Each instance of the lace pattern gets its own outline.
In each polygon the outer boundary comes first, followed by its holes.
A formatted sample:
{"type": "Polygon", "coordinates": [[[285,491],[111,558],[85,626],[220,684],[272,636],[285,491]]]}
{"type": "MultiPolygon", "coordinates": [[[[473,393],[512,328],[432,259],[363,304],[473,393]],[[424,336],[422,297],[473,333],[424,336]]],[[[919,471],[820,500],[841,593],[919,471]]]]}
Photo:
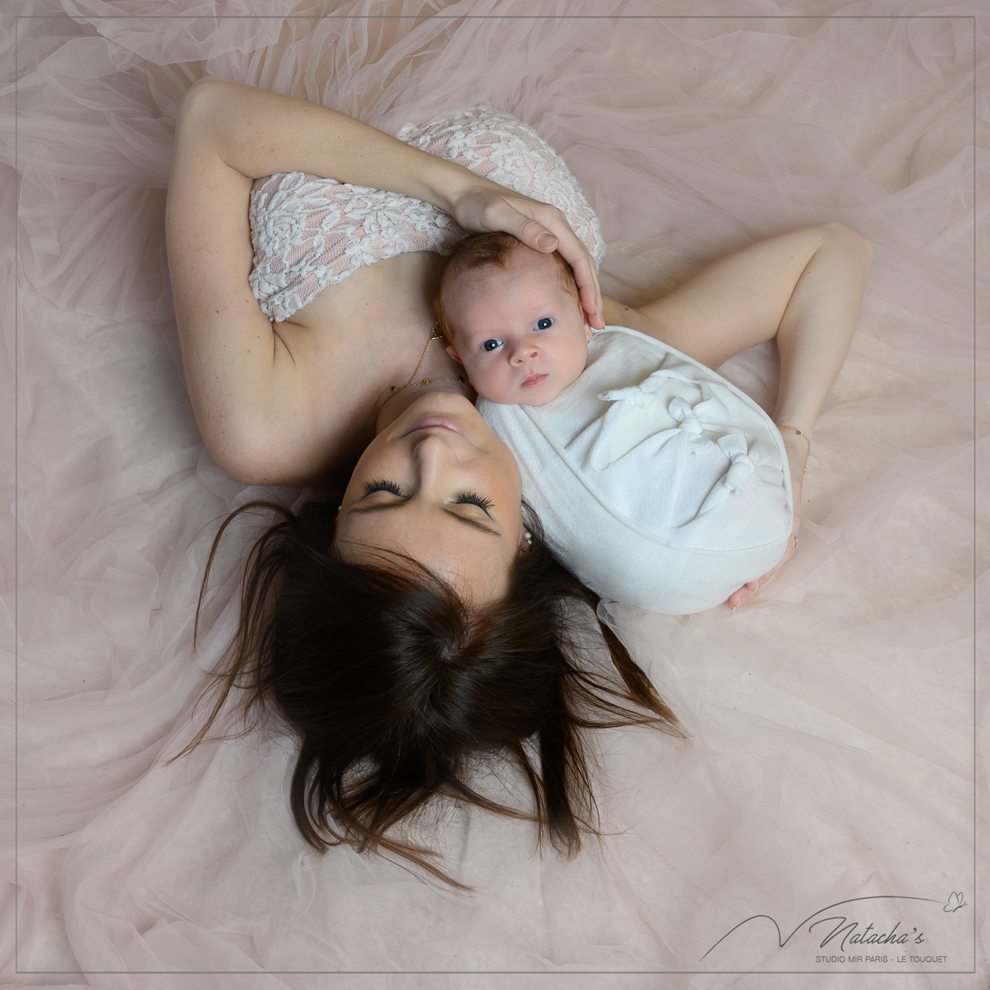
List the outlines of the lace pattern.
{"type": "MultiPolygon", "coordinates": [[[[397,194],[302,173],[282,173],[256,180],[251,194],[249,213],[254,254],[249,283],[262,310],[270,320],[285,321],[314,298],[324,288],[342,281],[359,268],[412,250],[445,253],[466,234],[449,215],[428,203],[397,194]]],[[[598,264],[606,251],[599,222],[571,172],[550,146],[529,126],[506,113],[483,105],[449,116],[439,117],[421,125],[405,125],[397,136],[406,143],[469,168],[481,176],[561,209],[598,264]]]]}

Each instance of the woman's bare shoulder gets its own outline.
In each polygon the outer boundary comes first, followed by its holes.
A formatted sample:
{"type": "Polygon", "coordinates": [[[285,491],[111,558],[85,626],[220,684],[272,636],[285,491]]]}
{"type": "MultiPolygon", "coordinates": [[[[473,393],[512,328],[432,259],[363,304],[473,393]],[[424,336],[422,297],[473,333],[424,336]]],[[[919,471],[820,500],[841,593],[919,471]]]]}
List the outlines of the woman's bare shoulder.
{"type": "Polygon", "coordinates": [[[351,467],[370,438],[374,406],[388,385],[407,378],[420,358],[434,318],[430,294],[435,269],[441,262],[438,256],[416,253],[385,260],[359,270],[339,284],[328,286],[289,320],[272,324],[282,360],[293,367],[292,384],[295,395],[282,409],[304,409],[304,414],[272,417],[237,472],[239,478],[261,484],[296,484],[322,479],[351,467]]]}

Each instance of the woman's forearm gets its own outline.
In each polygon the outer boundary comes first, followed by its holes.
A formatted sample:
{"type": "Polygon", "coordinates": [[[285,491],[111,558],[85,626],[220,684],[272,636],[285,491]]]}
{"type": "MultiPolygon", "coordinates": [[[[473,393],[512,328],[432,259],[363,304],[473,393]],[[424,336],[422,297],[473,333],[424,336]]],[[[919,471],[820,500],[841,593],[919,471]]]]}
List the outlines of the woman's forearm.
{"type": "Polygon", "coordinates": [[[857,325],[866,280],[872,257],[872,245],[866,238],[836,222],[812,229],[821,239],[795,284],[775,335],[780,357],[780,382],[774,418],[780,429],[790,468],[794,514],[792,537],[781,561],[771,571],[734,592],[726,602],[732,610],[746,604],[777,577],[798,548],[798,535],[801,524],[801,495],[812,435],[818,417],[840,371],[857,325]]]}
{"type": "Polygon", "coordinates": [[[229,167],[251,179],[279,172],[305,172],[354,184],[389,190],[432,203],[450,213],[459,193],[488,183],[463,167],[414,148],[373,127],[344,114],[298,99],[271,93],[225,80],[209,77],[196,84],[187,95],[179,121],[179,130],[192,131],[195,140],[212,142],[217,154],[229,167]]]}
{"type": "Polygon", "coordinates": [[[239,175],[251,179],[280,172],[305,172],[352,184],[391,191],[430,203],[453,216],[460,226],[469,231],[506,231],[542,253],[557,250],[572,267],[588,319],[596,327],[604,326],[597,270],[584,244],[577,238],[561,211],[498,185],[453,162],[428,154],[349,116],[314,104],[216,78],[207,78],[194,85],[185,98],[177,125],[176,148],[210,153],[239,175]]]}
{"type": "Polygon", "coordinates": [[[872,254],[872,246],[867,239],[841,224],[831,223],[823,226],[824,238],[798,280],[783,315],[776,336],[780,359],[780,386],[774,416],[775,422],[797,428],[810,437],[822,408],[838,376],[856,328],[872,254]]]}

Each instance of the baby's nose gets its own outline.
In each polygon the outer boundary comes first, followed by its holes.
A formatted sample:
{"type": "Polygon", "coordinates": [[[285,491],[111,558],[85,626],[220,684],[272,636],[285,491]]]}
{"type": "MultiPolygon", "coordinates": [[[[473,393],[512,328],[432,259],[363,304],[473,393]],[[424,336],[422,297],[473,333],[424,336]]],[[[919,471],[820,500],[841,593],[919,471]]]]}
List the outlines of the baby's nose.
{"type": "Polygon", "coordinates": [[[536,344],[532,343],[527,343],[516,347],[513,352],[512,359],[513,363],[519,364],[525,361],[534,359],[538,356],[539,350],[536,344]]]}

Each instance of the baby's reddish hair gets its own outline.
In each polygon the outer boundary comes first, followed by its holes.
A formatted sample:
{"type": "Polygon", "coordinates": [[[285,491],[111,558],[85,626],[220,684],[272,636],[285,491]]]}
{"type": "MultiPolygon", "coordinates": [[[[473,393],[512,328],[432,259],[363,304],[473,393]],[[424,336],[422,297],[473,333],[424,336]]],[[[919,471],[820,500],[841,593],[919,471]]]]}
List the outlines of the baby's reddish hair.
{"type": "MultiPolygon", "coordinates": [[[[439,328],[449,343],[452,339],[452,329],[447,318],[446,301],[458,277],[469,271],[487,268],[508,269],[510,259],[517,249],[525,247],[521,241],[506,232],[472,234],[458,243],[446,260],[433,301],[439,328]]],[[[572,270],[560,253],[555,250],[551,256],[556,263],[562,286],[578,300],[579,294],[572,270]]]]}

